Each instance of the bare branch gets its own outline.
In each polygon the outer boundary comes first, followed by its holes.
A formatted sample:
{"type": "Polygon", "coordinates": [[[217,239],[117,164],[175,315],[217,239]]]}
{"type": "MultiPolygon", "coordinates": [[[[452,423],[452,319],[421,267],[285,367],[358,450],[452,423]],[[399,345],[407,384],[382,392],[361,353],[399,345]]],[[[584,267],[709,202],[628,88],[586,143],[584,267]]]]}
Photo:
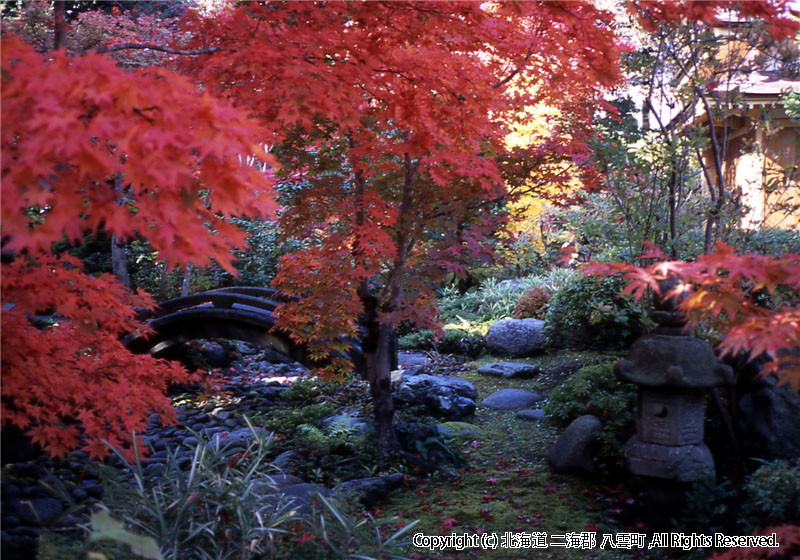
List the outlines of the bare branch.
{"type": "Polygon", "coordinates": [[[504,85],[513,79],[517,74],[523,70],[528,63],[531,58],[533,54],[533,48],[529,47],[528,51],[522,62],[518,65],[516,69],[512,71],[509,75],[493,84],[493,88],[497,89],[504,85]]]}
{"type": "Polygon", "coordinates": [[[212,53],[220,51],[230,50],[230,49],[219,47],[213,47],[195,50],[187,50],[175,49],[159,45],[143,43],[124,43],[98,48],[95,52],[100,54],[130,49],[149,49],[179,55],[196,55],[212,53]]]}

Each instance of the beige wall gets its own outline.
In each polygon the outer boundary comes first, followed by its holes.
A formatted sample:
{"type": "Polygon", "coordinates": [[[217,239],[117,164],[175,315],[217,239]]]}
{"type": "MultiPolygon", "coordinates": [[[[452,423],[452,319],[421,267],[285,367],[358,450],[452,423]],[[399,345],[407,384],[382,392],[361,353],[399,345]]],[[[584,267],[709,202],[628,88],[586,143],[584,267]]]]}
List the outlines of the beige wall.
{"type": "MultiPolygon", "coordinates": [[[[782,110],[772,109],[770,117],[765,124],[761,108],[756,107],[749,110],[746,114],[729,119],[728,133],[730,137],[725,148],[724,174],[725,182],[731,192],[741,193],[743,203],[751,209],[743,220],[742,227],[753,228],[762,226],[800,230],[800,140],[800,126],[786,117],[782,110]]],[[[707,153],[706,162],[711,163],[711,156],[707,153]]]]}

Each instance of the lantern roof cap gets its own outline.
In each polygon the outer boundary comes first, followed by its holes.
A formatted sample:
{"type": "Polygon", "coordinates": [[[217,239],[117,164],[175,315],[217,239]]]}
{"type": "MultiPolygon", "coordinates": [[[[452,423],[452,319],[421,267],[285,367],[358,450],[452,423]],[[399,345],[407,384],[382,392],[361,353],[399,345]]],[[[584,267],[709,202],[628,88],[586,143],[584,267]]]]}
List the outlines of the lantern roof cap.
{"type": "Polygon", "coordinates": [[[732,369],[720,361],[709,344],[693,336],[676,336],[656,334],[639,338],[632,346],[627,358],[617,363],[614,368],[616,376],[623,381],[650,387],[693,388],[705,388],[734,384],[734,378],[732,369]]]}

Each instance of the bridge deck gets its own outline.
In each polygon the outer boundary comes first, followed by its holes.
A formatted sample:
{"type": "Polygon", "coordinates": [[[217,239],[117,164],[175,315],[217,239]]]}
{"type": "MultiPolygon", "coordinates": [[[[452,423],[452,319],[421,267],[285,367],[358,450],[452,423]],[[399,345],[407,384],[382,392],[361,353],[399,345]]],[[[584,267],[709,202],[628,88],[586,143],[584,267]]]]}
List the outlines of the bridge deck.
{"type": "MultiPolygon", "coordinates": [[[[295,342],[285,333],[277,329],[273,312],[277,306],[290,299],[273,289],[253,287],[233,287],[207,291],[163,301],[156,310],[140,317],[156,332],[148,337],[129,335],[123,341],[130,350],[137,353],[150,353],[156,356],[165,356],[178,345],[191,340],[221,338],[246,342],[274,350],[308,367],[316,367],[321,364],[311,361],[307,348],[295,342]]],[[[363,373],[364,362],[358,341],[352,341],[348,356],[353,362],[357,371],[363,373]]]]}

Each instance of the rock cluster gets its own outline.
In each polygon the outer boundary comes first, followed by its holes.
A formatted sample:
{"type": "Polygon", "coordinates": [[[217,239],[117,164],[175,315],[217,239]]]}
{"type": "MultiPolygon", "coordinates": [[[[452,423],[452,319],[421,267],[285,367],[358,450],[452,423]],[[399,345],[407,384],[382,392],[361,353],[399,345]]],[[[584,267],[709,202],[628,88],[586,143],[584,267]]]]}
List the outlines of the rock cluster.
{"type": "Polygon", "coordinates": [[[473,414],[476,406],[475,401],[478,395],[477,391],[471,383],[461,378],[449,376],[437,376],[426,374],[417,374],[404,379],[396,390],[393,396],[396,403],[400,406],[419,404],[425,406],[430,414],[449,419],[461,419],[473,414]]]}
{"type": "MultiPolygon", "coordinates": [[[[288,380],[305,376],[307,370],[298,364],[273,364],[262,359],[263,355],[252,352],[250,360],[239,362],[226,378],[225,393],[231,396],[228,400],[210,401],[201,407],[189,406],[190,398],[175,398],[178,424],[163,426],[156,415],[151,416],[149,428],[141,439],[152,450],[144,467],[145,476],[158,476],[164,471],[169,452],[175,454],[179,464],[190,464],[196,446],[202,441],[223,445],[233,451],[245,449],[256,436],[268,436],[263,430],[254,432],[248,427],[244,417],[274,406],[280,402],[282,392],[288,389],[288,380]]],[[[62,532],[85,521],[81,517],[105,495],[96,462],[89,461],[87,453],[76,451],[63,460],[53,460],[42,455],[29,462],[23,456],[15,460],[12,452],[4,456],[4,475],[2,479],[2,538],[2,558],[29,558],[44,528],[57,529],[62,532]],[[53,493],[48,486],[58,490],[53,493]]],[[[112,454],[106,461],[109,466],[121,468],[126,467],[122,460],[112,454]]],[[[291,459],[285,455],[275,460],[287,467],[291,459]]]]}

